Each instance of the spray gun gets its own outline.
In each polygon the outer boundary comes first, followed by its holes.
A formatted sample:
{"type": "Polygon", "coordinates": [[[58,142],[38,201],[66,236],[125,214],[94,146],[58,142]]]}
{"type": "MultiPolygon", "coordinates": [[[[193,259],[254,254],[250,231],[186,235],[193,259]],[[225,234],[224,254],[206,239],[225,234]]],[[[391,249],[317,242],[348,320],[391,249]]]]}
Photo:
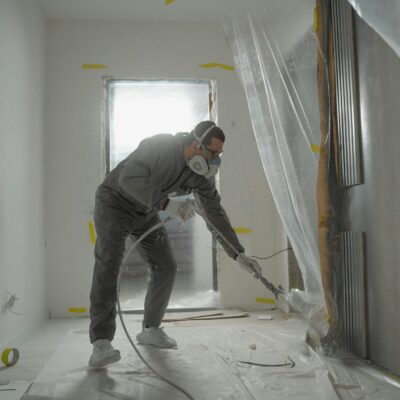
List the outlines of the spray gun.
{"type": "Polygon", "coordinates": [[[260,280],[274,295],[276,300],[277,300],[279,295],[281,294],[283,295],[286,293],[285,292],[284,288],[280,285],[278,285],[278,287],[275,286],[271,283],[265,278],[260,274],[256,274],[258,275],[255,275],[255,278],[260,280]]]}
{"type": "MultiPolygon", "coordinates": [[[[203,217],[216,237],[220,238],[236,253],[237,257],[241,257],[241,254],[237,250],[212,222],[210,221],[205,212],[199,205],[200,202],[190,198],[181,199],[176,197],[170,197],[167,206],[164,210],[170,218],[178,219],[180,229],[184,225],[186,221],[193,217],[196,212],[203,217]]],[[[248,272],[252,273],[255,278],[260,280],[274,295],[277,300],[280,294],[284,295],[285,291],[280,284],[277,288],[264,277],[260,274],[261,268],[256,260],[251,259],[251,265],[247,266],[252,270],[248,272]]]]}
{"type": "MultiPolygon", "coordinates": [[[[277,287],[270,282],[264,277],[263,277],[259,271],[261,271],[261,268],[256,260],[252,259],[252,262],[258,266],[256,269],[252,264],[251,268],[253,269],[252,273],[255,278],[260,280],[263,284],[268,289],[274,294],[276,301],[279,295],[282,295],[282,298],[286,301],[284,288],[280,285],[277,287]]],[[[236,257],[240,257],[240,253],[237,250],[212,222],[211,222],[202,208],[198,206],[199,201],[195,201],[193,204],[197,213],[204,218],[216,237],[220,238],[236,253],[236,257]]]]}
{"type": "MultiPolygon", "coordinates": [[[[261,268],[259,264],[255,259],[251,259],[253,265],[249,266],[252,270],[251,273],[253,274],[254,278],[260,280],[263,284],[268,289],[274,294],[276,301],[281,293],[283,295],[286,293],[281,285],[277,287],[270,282],[264,277],[262,276],[261,272],[261,268]]],[[[233,249],[233,247],[221,233],[219,231],[219,236],[223,238],[228,245],[233,249]]],[[[237,257],[238,257],[242,256],[235,250],[237,255],[237,257]]],[[[217,229],[214,226],[213,229],[217,229]]]]}
{"type": "MultiPolygon", "coordinates": [[[[202,213],[196,202],[191,199],[183,205],[171,204],[169,209],[165,209],[168,216],[165,220],[153,226],[140,236],[125,254],[122,262],[122,266],[126,266],[126,261],[131,253],[149,234],[165,225],[173,219],[178,220],[180,227],[193,215],[190,210],[191,206],[200,215],[204,218],[211,228],[214,234],[220,238],[231,247],[238,256],[239,254],[234,247],[214,225],[210,222],[205,213],[202,213]]],[[[185,395],[188,399],[193,400],[193,398],[190,394],[173,382],[163,376],[159,373],[143,358],[131,337],[123,318],[120,300],[120,295],[121,279],[124,269],[123,267],[118,271],[117,284],[117,310],[121,323],[123,329],[131,345],[139,357],[143,362],[156,376],[178,390],[185,395]]],[[[272,284],[257,271],[254,268],[254,277],[262,282],[274,295],[277,300],[280,294],[284,294],[284,290],[279,284],[278,288],[272,284]]],[[[253,260],[257,265],[258,265],[257,261],[253,260]]]]}

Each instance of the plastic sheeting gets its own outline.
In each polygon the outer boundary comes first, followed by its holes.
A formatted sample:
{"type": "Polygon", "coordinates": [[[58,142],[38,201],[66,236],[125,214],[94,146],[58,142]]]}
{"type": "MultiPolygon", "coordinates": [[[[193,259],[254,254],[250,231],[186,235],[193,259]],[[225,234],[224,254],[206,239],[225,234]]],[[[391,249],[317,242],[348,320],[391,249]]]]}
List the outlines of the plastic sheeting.
{"type": "Polygon", "coordinates": [[[398,56],[400,56],[400,0],[348,0],[359,15],[363,19],[394,49],[398,56]]]}
{"type": "MultiPolygon", "coordinates": [[[[259,321],[249,318],[231,322],[207,321],[178,322],[175,326],[167,325],[166,332],[177,339],[179,347],[175,350],[158,349],[150,346],[140,346],[140,351],[148,362],[165,377],[186,390],[197,400],[259,400],[267,398],[271,400],[291,399],[302,400],[353,400],[357,399],[376,400],[394,400],[399,398],[400,390],[396,383],[358,359],[347,354],[345,361],[323,357],[312,350],[304,341],[307,326],[303,321],[296,319],[285,320],[276,312],[273,321],[259,321]],[[294,361],[295,366],[266,367],[244,364],[239,361],[267,364],[286,364],[289,358],[294,361]]],[[[83,400],[140,399],[152,400],[159,399],[186,399],[183,395],[150,373],[137,356],[119,328],[113,343],[121,351],[122,361],[103,369],[87,369],[87,363],[92,348],[87,340],[87,329],[71,330],[55,353],[45,366],[23,399],[28,400],[50,399],[55,400],[83,400]]],[[[141,329],[141,323],[132,317],[127,318],[129,330],[134,333],[141,329]]]]}
{"type": "Polygon", "coordinates": [[[272,23],[268,16],[263,17],[264,13],[251,8],[246,16],[235,18],[225,24],[234,53],[235,63],[245,90],[254,131],[264,169],[276,204],[284,226],[293,248],[303,276],[305,291],[293,290],[288,295],[289,302],[306,317],[312,330],[322,337],[327,334],[328,326],[326,320],[324,296],[321,278],[317,230],[317,208],[316,189],[318,156],[320,140],[319,112],[317,86],[317,42],[313,28],[314,1],[306,0],[270,2],[274,7],[269,9],[274,18],[284,23],[272,23]]]}

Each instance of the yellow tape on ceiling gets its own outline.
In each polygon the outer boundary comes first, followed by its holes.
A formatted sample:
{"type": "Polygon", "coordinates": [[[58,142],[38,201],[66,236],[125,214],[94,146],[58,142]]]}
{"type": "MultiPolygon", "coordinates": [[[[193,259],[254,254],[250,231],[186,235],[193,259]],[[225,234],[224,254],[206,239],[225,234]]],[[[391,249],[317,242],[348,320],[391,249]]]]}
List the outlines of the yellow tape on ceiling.
{"type": "Polygon", "coordinates": [[[107,65],[103,64],[82,64],[82,69],[105,69],[110,68],[107,65]]]}
{"type": "Polygon", "coordinates": [[[165,0],[165,5],[169,5],[175,2],[177,0],[165,0]]]}
{"type": "Polygon", "coordinates": [[[230,71],[234,71],[235,69],[235,67],[233,66],[219,63],[213,62],[214,63],[202,64],[201,63],[200,67],[208,69],[211,68],[219,68],[230,71]]]}

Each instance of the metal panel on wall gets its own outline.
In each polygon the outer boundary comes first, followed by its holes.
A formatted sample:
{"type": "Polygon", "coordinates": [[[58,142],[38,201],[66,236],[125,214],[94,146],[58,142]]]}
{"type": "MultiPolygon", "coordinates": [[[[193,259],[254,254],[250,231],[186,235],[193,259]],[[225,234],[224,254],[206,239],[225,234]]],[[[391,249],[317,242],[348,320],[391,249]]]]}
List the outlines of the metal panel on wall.
{"type": "Polygon", "coordinates": [[[345,190],[346,196],[345,218],[348,230],[365,232],[365,250],[367,313],[367,329],[368,358],[396,374],[400,375],[400,347],[398,343],[400,335],[400,315],[398,308],[400,301],[400,270],[399,266],[400,252],[400,161],[399,153],[400,145],[400,58],[368,24],[355,15],[356,59],[357,75],[359,86],[360,129],[363,163],[363,174],[364,184],[351,187],[345,190]]]}
{"type": "Polygon", "coordinates": [[[353,11],[347,0],[331,0],[332,11],[335,70],[336,96],[337,122],[339,153],[340,185],[343,188],[363,183],[362,182],[360,157],[359,122],[355,73],[354,40],[353,37],[353,11]]]}
{"type": "Polygon", "coordinates": [[[343,275],[343,287],[342,314],[344,326],[344,342],[346,349],[363,358],[367,358],[366,323],[365,279],[364,268],[364,236],[363,232],[343,232],[341,236],[343,275]]]}

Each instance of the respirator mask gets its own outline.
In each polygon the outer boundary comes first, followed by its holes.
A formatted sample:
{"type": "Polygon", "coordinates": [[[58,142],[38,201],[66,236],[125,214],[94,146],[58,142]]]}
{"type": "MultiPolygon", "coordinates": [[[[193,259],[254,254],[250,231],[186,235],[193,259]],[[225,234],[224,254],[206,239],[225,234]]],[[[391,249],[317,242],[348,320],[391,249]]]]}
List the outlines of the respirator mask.
{"type": "Polygon", "coordinates": [[[219,169],[221,163],[221,159],[219,156],[210,160],[206,160],[202,155],[196,155],[189,161],[188,165],[190,169],[199,175],[201,175],[208,179],[216,175],[219,169]]]}
{"type": "MultiPolygon", "coordinates": [[[[219,155],[207,161],[202,155],[195,155],[189,160],[188,164],[189,168],[197,174],[203,176],[208,179],[216,175],[218,171],[221,164],[221,159],[219,155]]],[[[200,137],[196,135],[196,131],[194,131],[194,135],[195,139],[199,142],[197,146],[199,148],[204,148],[202,142],[207,135],[216,125],[214,124],[207,129],[206,129],[204,133],[200,137]]]]}

